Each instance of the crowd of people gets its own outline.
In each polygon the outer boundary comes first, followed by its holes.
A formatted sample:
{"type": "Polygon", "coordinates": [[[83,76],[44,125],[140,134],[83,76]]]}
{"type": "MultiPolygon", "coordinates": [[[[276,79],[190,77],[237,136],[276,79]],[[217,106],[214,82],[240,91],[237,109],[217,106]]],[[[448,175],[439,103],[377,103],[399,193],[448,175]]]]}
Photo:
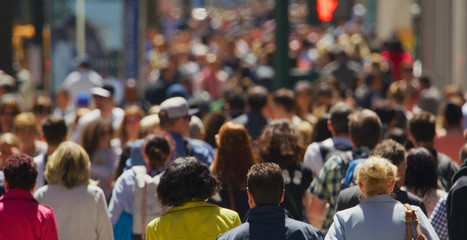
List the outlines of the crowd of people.
{"type": "MultiPolygon", "coordinates": [[[[171,29],[167,26],[151,36],[152,41],[145,43],[150,73],[144,83],[130,79],[124,82],[124,98],[120,102],[115,99],[115,86],[106,83],[98,73],[92,70],[89,58],[80,58],[77,69],[68,76],[53,97],[39,95],[31,105],[22,100],[27,93],[16,91],[14,78],[0,71],[0,148],[2,163],[0,194],[0,238],[11,239],[327,239],[400,239],[406,237],[438,239],[467,239],[467,232],[462,224],[466,222],[465,200],[467,144],[463,130],[467,128],[467,104],[462,90],[450,85],[442,91],[432,84],[429,77],[414,77],[413,59],[398,40],[380,44],[369,36],[362,20],[357,16],[331,29],[301,26],[293,31],[289,46],[291,66],[311,74],[290,88],[273,89],[274,69],[272,60],[275,49],[272,23],[267,11],[257,13],[264,19],[255,21],[251,12],[240,12],[239,16],[230,18],[211,15],[202,19],[192,19],[171,29]]],[[[280,81],[292,82],[293,78],[280,81]]]]}

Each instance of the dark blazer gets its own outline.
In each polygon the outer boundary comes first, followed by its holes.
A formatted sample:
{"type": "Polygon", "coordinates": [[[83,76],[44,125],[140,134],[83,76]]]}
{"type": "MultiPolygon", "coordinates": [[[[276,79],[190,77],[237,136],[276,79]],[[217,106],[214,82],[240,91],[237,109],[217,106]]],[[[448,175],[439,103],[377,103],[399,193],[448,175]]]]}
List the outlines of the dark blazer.
{"type": "MultiPolygon", "coordinates": [[[[355,206],[359,204],[360,202],[359,198],[363,197],[359,187],[357,185],[350,187],[343,190],[339,193],[337,200],[335,212],[350,208],[355,206]]],[[[393,194],[395,194],[395,199],[403,203],[407,203],[411,205],[419,206],[426,216],[426,209],[423,200],[411,193],[401,190],[396,186],[394,186],[393,194]]]]}
{"type": "Polygon", "coordinates": [[[465,226],[467,219],[467,161],[465,161],[461,168],[455,175],[452,180],[453,185],[448,195],[446,202],[447,219],[449,239],[467,239],[467,229],[465,226]]]}
{"type": "Polygon", "coordinates": [[[246,222],[239,226],[225,233],[217,238],[220,240],[246,240],[250,239],[261,240],[279,239],[288,240],[322,240],[323,236],[321,232],[311,225],[303,222],[292,219],[287,211],[283,207],[271,205],[265,205],[263,206],[258,206],[253,208],[248,212],[246,222]]]}

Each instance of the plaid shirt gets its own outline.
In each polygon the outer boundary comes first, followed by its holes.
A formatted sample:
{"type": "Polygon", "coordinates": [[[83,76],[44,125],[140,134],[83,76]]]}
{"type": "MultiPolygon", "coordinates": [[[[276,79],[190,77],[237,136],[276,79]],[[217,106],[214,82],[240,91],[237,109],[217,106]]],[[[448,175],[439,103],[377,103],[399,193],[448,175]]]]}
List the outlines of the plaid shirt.
{"type": "MultiPolygon", "coordinates": [[[[323,234],[327,234],[326,233],[332,223],[337,198],[338,194],[342,189],[342,181],[345,175],[347,169],[347,165],[345,164],[341,154],[337,154],[332,156],[328,159],[316,178],[312,182],[309,188],[310,193],[322,200],[330,204],[322,229],[323,234]]],[[[348,152],[352,153],[352,159],[367,158],[371,150],[370,148],[366,147],[362,147],[360,148],[356,148],[348,152]]]]}
{"type": "Polygon", "coordinates": [[[447,215],[446,205],[446,197],[441,198],[438,202],[429,219],[429,220],[435,231],[438,235],[440,240],[446,240],[448,237],[447,215]]]}

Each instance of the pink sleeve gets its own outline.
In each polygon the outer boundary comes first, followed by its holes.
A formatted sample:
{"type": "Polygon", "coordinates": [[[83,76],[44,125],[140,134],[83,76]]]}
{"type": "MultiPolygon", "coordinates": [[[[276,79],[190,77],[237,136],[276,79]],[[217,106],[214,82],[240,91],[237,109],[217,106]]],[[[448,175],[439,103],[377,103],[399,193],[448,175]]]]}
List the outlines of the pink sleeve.
{"type": "Polygon", "coordinates": [[[44,218],[42,224],[42,236],[41,240],[59,240],[57,226],[55,216],[52,209],[50,207],[47,212],[44,213],[44,218]]]}

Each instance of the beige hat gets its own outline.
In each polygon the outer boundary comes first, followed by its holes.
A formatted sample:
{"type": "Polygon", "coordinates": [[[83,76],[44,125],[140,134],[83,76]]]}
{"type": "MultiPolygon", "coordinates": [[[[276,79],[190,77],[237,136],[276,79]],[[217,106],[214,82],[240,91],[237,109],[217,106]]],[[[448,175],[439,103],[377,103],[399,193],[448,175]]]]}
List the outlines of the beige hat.
{"type": "Polygon", "coordinates": [[[185,98],[179,97],[174,97],[168,99],[161,103],[159,113],[158,113],[160,120],[174,119],[177,118],[190,116],[200,111],[197,109],[189,109],[189,107],[188,103],[185,98]]]}

